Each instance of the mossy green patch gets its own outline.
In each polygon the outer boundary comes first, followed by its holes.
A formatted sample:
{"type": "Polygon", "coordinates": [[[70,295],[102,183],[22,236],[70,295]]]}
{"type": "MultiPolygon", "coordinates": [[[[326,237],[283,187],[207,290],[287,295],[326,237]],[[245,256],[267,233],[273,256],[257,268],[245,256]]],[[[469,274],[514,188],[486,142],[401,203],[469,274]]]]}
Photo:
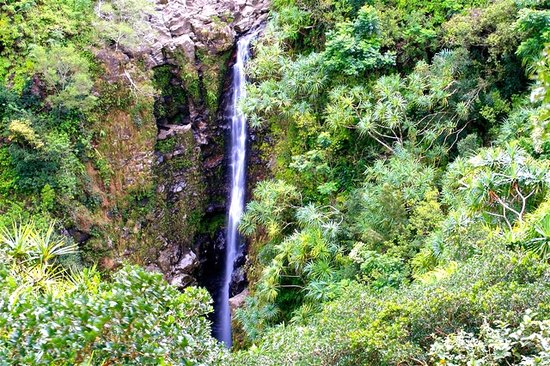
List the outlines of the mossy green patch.
{"type": "Polygon", "coordinates": [[[153,84],[158,93],[155,104],[155,116],[158,121],[166,120],[171,123],[179,123],[189,115],[188,105],[188,93],[185,88],[184,81],[180,79],[179,75],[175,70],[173,66],[164,65],[154,69],[153,80],[153,84]]]}
{"type": "Polygon", "coordinates": [[[155,150],[162,153],[167,153],[172,152],[175,148],[177,142],[175,137],[170,137],[164,140],[157,140],[155,147],[155,150]]]}
{"type": "Polygon", "coordinates": [[[213,55],[203,51],[204,52],[198,52],[198,58],[202,65],[202,82],[204,90],[204,101],[209,112],[210,110],[212,117],[216,111],[219,105],[220,98],[223,92],[224,83],[227,72],[227,67],[229,59],[233,51],[228,51],[222,54],[213,55]]]}

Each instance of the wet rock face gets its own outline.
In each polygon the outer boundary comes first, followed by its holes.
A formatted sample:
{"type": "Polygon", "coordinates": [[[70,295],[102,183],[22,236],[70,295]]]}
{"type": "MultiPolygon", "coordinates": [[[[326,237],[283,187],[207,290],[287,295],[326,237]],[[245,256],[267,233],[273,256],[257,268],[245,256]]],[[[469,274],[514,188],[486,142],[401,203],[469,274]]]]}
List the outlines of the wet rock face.
{"type": "Polygon", "coordinates": [[[247,283],[246,272],[244,266],[240,266],[236,267],[236,268],[232,274],[231,278],[230,291],[230,295],[238,294],[239,293],[243,291],[246,287],[247,283]]]}
{"type": "Polygon", "coordinates": [[[160,254],[158,260],[157,259],[158,266],[151,266],[148,270],[163,272],[169,283],[179,288],[183,288],[195,283],[194,272],[199,264],[197,256],[192,250],[182,248],[182,247],[167,245],[160,254]]]}
{"type": "Polygon", "coordinates": [[[246,298],[249,294],[249,293],[248,289],[244,289],[244,290],[229,299],[230,307],[232,313],[234,314],[235,310],[236,310],[244,306],[246,298]]]}
{"type": "MultiPolygon", "coordinates": [[[[152,70],[157,93],[154,106],[157,131],[155,151],[150,159],[154,178],[154,207],[148,214],[141,231],[154,245],[149,252],[145,261],[149,270],[163,273],[168,282],[180,288],[199,283],[216,289],[215,279],[221,254],[225,248],[224,230],[227,190],[227,152],[225,146],[225,122],[220,104],[228,84],[227,73],[237,36],[264,22],[268,14],[269,0],[157,0],[156,12],[148,19],[157,33],[153,44],[144,47],[138,52],[152,70]]],[[[246,282],[245,273],[243,269],[236,273],[231,291],[235,294],[242,291],[246,282]]]]}
{"type": "Polygon", "coordinates": [[[148,51],[152,67],[168,63],[177,64],[178,60],[172,56],[179,52],[173,52],[178,50],[186,56],[188,60],[194,62],[197,50],[204,50],[211,54],[217,54],[225,52],[232,48],[237,34],[245,32],[264,21],[267,16],[269,0],[158,0],[157,7],[157,13],[151,17],[151,23],[158,33],[153,45],[148,51]]]}

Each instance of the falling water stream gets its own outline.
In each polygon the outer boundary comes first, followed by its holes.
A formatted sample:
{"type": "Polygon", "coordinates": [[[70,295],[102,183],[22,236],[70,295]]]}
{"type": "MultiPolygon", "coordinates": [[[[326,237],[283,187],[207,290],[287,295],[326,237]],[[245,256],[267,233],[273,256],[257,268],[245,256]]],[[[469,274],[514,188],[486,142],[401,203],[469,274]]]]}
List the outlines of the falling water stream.
{"type": "Polygon", "coordinates": [[[232,342],[231,329],[231,316],[229,303],[231,279],[234,269],[235,261],[240,249],[240,237],[238,233],[238,228],[244,208],[246,189],[246,147],[247,133],[246,118],[239,108],[239,102],[246,94],[246,84],[245,65],[250,56],[251,43],[257,36],[260,30],[256,30],[240,38],[237,43],[237,54],[236,61],[232,69],[232,80],[231,97],[228,107],[228,116],[231,122],[230,161],[231,186],[227,228],[225,258],[222,287],[215,302],[217,306],[213,327],[215,337],[224,343],[227,347],[231,347],[232,342]]]}

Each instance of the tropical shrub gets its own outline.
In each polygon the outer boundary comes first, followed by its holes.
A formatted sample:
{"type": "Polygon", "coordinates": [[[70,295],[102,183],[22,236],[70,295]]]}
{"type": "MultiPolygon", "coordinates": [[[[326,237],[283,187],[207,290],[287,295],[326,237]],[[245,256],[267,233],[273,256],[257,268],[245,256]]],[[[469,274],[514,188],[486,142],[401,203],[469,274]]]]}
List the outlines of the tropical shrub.
{"type": "MultiPolygon", "coordinates": [[[[548,319],[550,309],[547,305],[549,298],[549,267],[535,255],[516,254],[495,248],[491,251],[468,260],[459,267],[451,266],[446,273],[442,273],[428,281],[421,281],[397,290],[378,291],[356,283],[351,283],[343,288],[338,298],[325,304],[321,312],[311,316],[303,322],[275,327],[269,330],[248,349],[233,355],[233,365],[255,365],[259,362],[263,365],[351,365],[365,364],[382,365],[409,365],[428,364],[431,360],[429,354],[433,344],[440,341],[441,335],[453,334],[462,330],[476,335],[482,332],[485,322],[505,322],[513,329],[519,325],[525,312],[530,309],[537,313],[540,319],[548,319]]],[[[529,356],[533,354],[531,349],[517,347],[521,355],[529,356]]],[[[539,332],[527,333],[544,335],[547,330],[541,328],[539,332]]]]}
{"type": "Polygon", "coordinates": [[[477,337],[471,333],[461,331],[455,334],[450,334],[444,339],[435,342],[431,347],[430,352],[436,364],[457,365],[511,365],[542,365],[550,363],[550,346],[548,342],[550,335],[550,324],[548,320],[543,321],[535,320],[531,312],[527,311],[519,325],[513,329],[504,323],[497,323],[495,327],[484,322],[477,337]]]}
{"type": "Polygon", "coordinates": [[[53,223],[43,232],[32,221],[25,224],[14,223],[0,230],[0,365],[44,365],[111,364],[134,365],[154,364],[175,365],[187,364],[222,365],[225,357],[224,347],[211,337],[209,322],[205,316],[212,311],[210,298],[205,289],[189,288],[182,293],[165,282],[160,274],[150,273],[138,267],[126,266],[116,273],[110,281],[101,281],[101,275],[94,269],[83,269],[69,264],[67,256],[76,254],[76,247],[55,233],[53,223]]]}

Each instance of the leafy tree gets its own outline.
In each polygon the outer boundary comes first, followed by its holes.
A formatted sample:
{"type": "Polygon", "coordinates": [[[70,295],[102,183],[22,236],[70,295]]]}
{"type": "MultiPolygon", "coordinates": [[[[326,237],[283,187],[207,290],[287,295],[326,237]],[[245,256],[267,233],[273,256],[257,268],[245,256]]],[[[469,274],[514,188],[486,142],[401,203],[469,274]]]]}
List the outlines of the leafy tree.
{"type": "Polygon", "coordinates": [[[336,283],[350,265],[350,260],[345,257],[337,239],[340,228],[339,212],[332,207],[317,207],[313,205],[295,206],[299,198],[294,187],[286,185],[280,182],[262,182],[255,191],[255,200],[248,204],[241,226],[241,231],[247,235],[265,233],[271,242],[270,246],[265,244],[260,255],[262,261],[265,265],[255,289],[255,299],[250,301],[246,310],[239,311],[238,316],[243,322],[250,336],[257,334],[259,330],[267,324],[280,320],[276,315],[281,313],[276,310],[283,307],[287,313],[305,302],[311,304],[313,312],[319,301],[325,301],[335,296],[339,288],[336,283]]]}
{"type": "Polygon", "coordinates": [[[254,192],[255,200],[251,202],[247,205],[245,214],[242,219],[239,230],[246,235],[251,235],[258,230],[262,230],[267,234],[269,238],[280,238],[280,236],[287,228],[293,220],[292,213],[296,203],[300,201],[300,195],[296,188],[282,181],[264,181],[257,186],[254,192]]]}
{"type": "Polygon", "coordinates": [[[104,40],[113,44],[116,50],[122,48],[130,51],[138,49],[141,44],[152,42],[155,32],[151,26],[147,19],[153,13],[154,7],[153,1],[145,0],[110,0],[108,1],[99,1],[96,6],[95,11],[98,18],[95,22],[95,27],[100,37],[104,40]]]}
{"type": "Polygon", "coordinates": [[[364,106],[358,125],[359,131],[368,135],[377,141],[390,151],[394,151],[393,145],[404,146],[405,140],[409,143],[429,151],[435,144],[440,144],[449,149],[458,141],[459,135],[468,123],[472,107],[482,89],[482,85],[475,89],[466,91],[461,77],[470,63],[464,51],[457,51],[443,51],[435,56],[431,66],[422,61],[416,66],[415,71],[404,80],[397,74],[379,78],[373,88],[375,99],[364,106]]]}
{"type": "Polygon", "coordinates": [[[467,208],[475,212],[485,215],[490,222],[494,220],[505,225],[510,231],[515,221],[522,223],[526,214],[537,206],[548,190],[548,181],[549,167],[547,161],[536,161],[513,142],[503,147],[485,149],[468,161],[460,160],[455,161],[449,171],[447,180],[455,189],[446,193],[451,200],[464,200],[467,208]]]}
{"type": "Polygon", "coordinates": [[[99,275],[83,275],[72,291],[66,293],[61,297],[38,295],[30,291],[18,291],[13,279],[4,271],[0,272],[2,280],[1,290],[4,301],[0,302],[0,323],[1,327],[0,350],[3,365],[13,365],[29,363],[35,365],[49,365],[53,363],[61,365],[88,364],[197,364],[221,365],[225,356],[224,348],[212,338],[205,314],[211,311],[208,295],[205,290],[189,288],[183,293],[165,283],[160,274],[152,274],[136,267],[126,267],[115,275],[112,283],[99,283],[99,275]]]}
{"type": "Polygon", "coordinates": [[[550,22],[550,10],[546,9],[539,9],[525,8],[520,10],[519,18],[517,22],[517,29],[523,33],[523,40],[518,49],[517,52],[523,59],[525,64],[533,65],[540,59],[541,53],[548,42],[550,42],[550,31],[548,25],[550,22]]]}
{"type": "Polygon", "coordinates": [[[22,143],[13,143],[9,148],[9,152],[12,160],[13,168],[17,176],[17,188],[23,192],[40,192],[47,183],[52,188],[59,191],[64,199],[72,199],[77,192],[77,188],[79,184],[79,179],[82,173],[82,166],[76,155],[73,147],[67,134],[61,133],[49,133],[42,137],[35,139],[42,145],[33,147],[28,145],[28,142],[22,143]]]}
{"type": "Polygon", "coordinates": [[[32,62],[29,58],[33,48],[37,46],[49,48],[53,45],[63,45],[71,42],[86,46],[90,44],[91,19],[93,4],[92,0],[49,0],[37,2],[32,0],[11,0],[2,3],[2,13],[0,17],[0,33],[3,37],[0,41],[0,80],[13,86],[15,90],[22,91],[33,71],[32,62]]]}
{"type": "Polygon", "coordinates": [[[444,24],[445,34],[445,43],[450,46],[467,48],[477,57],[478,53],[486,51],[489,55],[488,62],[496,62],[500,61],[502,57],[511,57],[515,52],[519,44],[520,36],[516,30],[515,22],[518,14],[518,6],[515,1],[501,0],[489,4],[485,7],[471,9],[465,14],[457,14],[444,24]]]}
{"type": "Polygon", "coordinates": [[[22,145],[26,145],[30,147],[39,149],[45,146],[43,142],[38,135],[31,126],[31,122],[28,120],[14,120],[9,123],[8,130],[10,134],[8,137],[9,140],[14,141],[22,145]]]}
{"type": "Polygon", "coordinates": [[[89,112],[95,105],[97,99],[92,93],[93,83],[90,76],[88,61],[72,46],[61,47],[55,46],[47,50],[41,47],[35,47],[32,55],[35,63],[34,70],[38,73],[45,83],[48,95],[46,99],[47,103],[53,108],[58,108],[79,110],[84,113],[89,112]]]}
{"type": "Polygon", "coordinates": [[[351,9],[350,2],[346,0],[326,0],[322,1],[308,0],[275,0],[272,5],[274,15],[273,22],[281,32],[281,38],[298,49],[302,49],[306,51],[322,47],[324,39],[325,32],[333,28],[335,23],[342,20],[351,13],[351,9]]]}
{"type": "Polygon", "coordinates": [[[385,251],[394,250],[408,257],[414,255],[417,248],[438,225],[442,218],[442,211],[438,203],[438,192],[435,183],[437,171],[432,167],[424,164],[407,151],[401,150],[397,154],[387,161],[379,160],[371,167],[367,171],[365,175],[366,181],[349,202],[350,221],[356,238],[363,243],[368,244],[367,248],[385,251]]]}
{"type": "Polygon", "coordinates": [[[382,254],[376,251],[371,250],[363,243],[359,242],[350,253],[350,257],[355,263],[359,265],[359,272],[357,277],[360,281],[368,284],[374,288],[379,289],[387,286],[398,287],[404,283],[407,275],[405,267],[400,259],[391,255],[386,254],[382,254]]]}
{"type": "Polygon", "coordinates": [[[544,217],[540,222],[535,225],[534,230],[536,234],[534,238],[530,239],[527,243],[527,247],[537,253],[543,258],[547,259],[550,258],[550,214],[544,217]]]}
{"type": "Polygon", "coordinates": [[[367,72],[393,65],[395,62],[395,56],[391,52],[383,53],[380,51],[381,45],[379,31],[378,17],[376,9],[369,6],[364,6],[358,13],[357,19],[353,22],[347,22],[339,23],[334,31],[328,32],[325,53],[324,51],[325,64],[330,71],[349,76],[357,76],[362,75],[367,72]]]}

